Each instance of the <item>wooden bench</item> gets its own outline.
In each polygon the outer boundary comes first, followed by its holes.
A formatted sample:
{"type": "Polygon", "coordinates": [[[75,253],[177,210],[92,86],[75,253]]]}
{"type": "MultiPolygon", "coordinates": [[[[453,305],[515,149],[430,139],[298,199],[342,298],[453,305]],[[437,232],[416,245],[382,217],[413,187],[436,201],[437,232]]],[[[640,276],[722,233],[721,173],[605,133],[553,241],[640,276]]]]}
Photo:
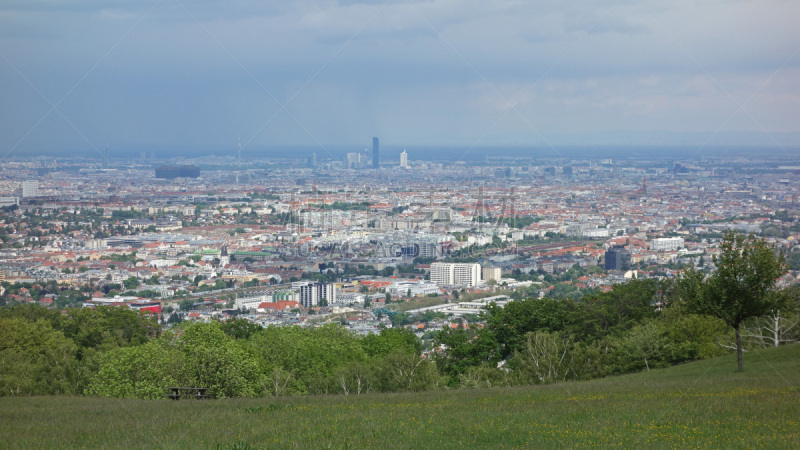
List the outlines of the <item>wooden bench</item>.
{"type": "Polygon", "coordinates": [[[186,387],[168,387],[169,392],[167,395],[168,398],[173,400],[186,399],[207,399],[211,398],[208,392],[208,388],[186,387]]]}

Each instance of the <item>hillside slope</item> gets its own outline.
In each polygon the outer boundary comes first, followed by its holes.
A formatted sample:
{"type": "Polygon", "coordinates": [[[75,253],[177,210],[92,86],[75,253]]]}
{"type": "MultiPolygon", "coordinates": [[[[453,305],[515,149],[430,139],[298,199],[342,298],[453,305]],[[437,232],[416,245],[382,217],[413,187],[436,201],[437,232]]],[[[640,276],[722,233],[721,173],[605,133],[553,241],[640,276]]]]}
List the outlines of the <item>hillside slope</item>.
{"type": "Polygon", "coordinates": [[[744,372],[737,372],[734,355],[644,373],[592,381],[506,389],[441,391],[422,393],[222,400],[216,401],[150,401],[70,397],[0,398],[0,442],[13,448],[50,447],[217,447],[255,448],[266,447],[399,448],[482,447],[554,447],[573,446],[776,448],[800,448],[800,344],[745,354],[744,372]]]}

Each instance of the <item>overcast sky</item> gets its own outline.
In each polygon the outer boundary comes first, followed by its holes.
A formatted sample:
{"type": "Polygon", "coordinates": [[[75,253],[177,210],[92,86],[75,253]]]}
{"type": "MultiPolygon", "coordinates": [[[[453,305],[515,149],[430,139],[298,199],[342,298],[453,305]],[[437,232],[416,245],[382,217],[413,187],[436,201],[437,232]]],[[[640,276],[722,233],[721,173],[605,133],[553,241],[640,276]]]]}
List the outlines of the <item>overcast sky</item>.
{"type": "Polygon", "coordinates": [[[780,145],[800,131],[800,0],[416,0],[410,1],[254,0],[2,0],[0,4],[0,151],[4,155],[63,149],[212,148],[234,149],[239,135],[246,149],[280,145],[320,146],[341,145],[369,146],[374,135],[387,145],[527,145],[568,142],[591,144],[600,137],[625,143],[644,132],[701,133],[699,140],[733,131],[758,131],[780,145]]]}

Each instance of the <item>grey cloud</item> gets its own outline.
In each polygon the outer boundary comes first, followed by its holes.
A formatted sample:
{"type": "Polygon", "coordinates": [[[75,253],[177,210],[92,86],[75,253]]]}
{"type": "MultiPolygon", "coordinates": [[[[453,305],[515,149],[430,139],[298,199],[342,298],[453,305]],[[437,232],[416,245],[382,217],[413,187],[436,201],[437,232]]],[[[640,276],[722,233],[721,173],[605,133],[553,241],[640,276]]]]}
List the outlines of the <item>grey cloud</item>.
{"type": "MultiPolygon", "coordinates": [[[[398,143],[467,142],[485,135],[499,143],[552,131],[565,133],[609,129],[716,129],[739,103],[756,93],[748,108],[760,123],[778,130],[799,131],[797,123],[786,119],[800,115],[800,77],[790,76],[800,64],[800,57],[789,59],[800,45],[800,34],[794,22],[800,14],[798,3],[776,0],[741,2],[670,0],[483,1],[475,0],[381,1],[314,1],[282,2],[188,0],[90,1],[7,0],[0,5],[0,51],[53,102],[77,85],[60,107],[92,142],[186,142],[225,146],[239,133],[257,145],[272,143],[351,143],[380,132],[398,143]],[[773,82],[756,91],[775,72],[773,82]]],[[[4,103],[0,147],[14,145],[49,107],[5,60],[0,59],[0,96],[4,103]]],[[[24,143],[30,147],[53,145],[68,136],[78,145],[86,145],[55,117],[41,124],[24,143]]],[[[757,129],[752,119],[735,123],[757,129]]]]}

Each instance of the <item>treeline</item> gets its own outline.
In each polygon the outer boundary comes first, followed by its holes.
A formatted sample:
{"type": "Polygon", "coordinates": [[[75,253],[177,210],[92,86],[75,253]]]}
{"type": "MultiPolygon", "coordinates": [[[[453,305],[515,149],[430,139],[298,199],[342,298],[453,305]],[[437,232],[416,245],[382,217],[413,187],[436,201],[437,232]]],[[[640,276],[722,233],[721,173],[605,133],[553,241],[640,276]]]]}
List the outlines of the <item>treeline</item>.
{"type": "Polygon", "coordinates": [[[0,308],[0,395],[31,395],[84,394],[91,378],[100,366],[101,358],[114,349],[141,346],[158,338],[161,328],[154,319],[142,315],[138,312],[121,308],[100,308],[96,309],[78,308],[67,309],[64,313],[33,304],[24,304],[0,308]]]}
{"type": "MultiPolygon", "coordinates": [[[[61,394],[148,398],[163,397],[168,386],[208,387],[215,398],[411,391],[450,388],[508,386],[593,378],[651,369],[727,353],[726,343],[733,342],[731,329],[718,318],[690,313],[677,297],[676,283],[636,280],[615,287],[613,291],[576,300],[562,299],[529,299],[509,303],[505,308],[490,307],[481,324],[472,324],[468,330],[447,327],[436,333],[433,352],[421,357],[422,343],[411,331],[399,328],[385,329],[379,333],[359,337],[335,323],[317,328],[273,327],[263,328],[238,318],[226,322],[186,323],[164,332],[152,318],[122,308],[68,309],[63,313],[32,304],[0,308],[0,395],[46,395],[61,394]]],[[[784,317],[796,317],[796,312],[784,311],[784,317]]]]}
{"type": "Polygon", "coordinates": [[[677,300],[677,284],[670,281],[634,280],[617,286],[612,291],[585,297],[581,300],[561,299],[528,299],[509,303],[503,308],[491,307],[487,313],[485,327],[474,326],[469,329],[446,329],[437,334],[435,343],[444,347],[437,359],[438,367],[451,387],[532,384],[600,377],[646,370],[724,354],[729,351],[722,345],[732,340],[730,330],[724,322],[714,317],[689,313],[683,303],[677,300]]]}
{"type": "Polygon", "coordinates": [[[168,386],[201,386],[210,388],[210,393],[217,398],[339,393],[357,393],[436,389],[441,381],[435,363],[420,357],[421,341],[409,331],[402,329],[386,329],[377,334],[360,337],[335,324],[311,329],[296,327],[261,327],[240,319],[225,322],[191,323],[163,333],[152,318],[122,308],[72,309],[63,314],[37,305],[20,305],[0,309],[0,395],[53,395],[60,394],[147,398],[163,397],[168,386]]]}
{"type": "Polygon", "coordinates": [[[601,377],[650,369],[721,355],[736,347],[741,371],[741,352],[749,347],[775,346],[800,340],[797,288],[776,285],[784,270],[782,261],[765,242],[730,234],[721,245],[720,257],[714,259],[718,269],[709,275],[689,270],[678,280],[636,280],[578,299],[529,299],[510,302],[503,308],[492,305],[480,321],[466,329],[446,326],[435,334],[433,350],[423,355],[421,341],[409,330],[401,328],[382,329],[380,333],[359,337],[335,323],[316,328],[259,326],[238,318],[224,322],[187,323],[163,332],[153,318],[122,308],[73,308],[62,312],[30,304],[0,308],[0,395],[77,394],[118,397],[161,398],[169,386],[207,387],[216,398],[320,394],[351,394],[536,384],[601,377]]]}
{"type": "Polygon", "coordinates": [[[730,232],[725,235],[713,260],[717,269],[709,274],[687,268],[678,280],[634,280],[614,287],[612,291],[586,296],[579,300],[561,299],[530,299],[510,303],[504,308],[493,307],[488,311],[485,327],[466,330],[445,329],[435,339],[444,349],[438,359],[439,368],[453,386],[539,383],[577,379],[586,379],[650,369],[718,355],[735,348],[739,370],[743,370],[742,353],[747,347],[775,346],[800,340],[797,286],[787,286],[778,282],[786,272],[783,256],[762,239],[730,232]]]}

